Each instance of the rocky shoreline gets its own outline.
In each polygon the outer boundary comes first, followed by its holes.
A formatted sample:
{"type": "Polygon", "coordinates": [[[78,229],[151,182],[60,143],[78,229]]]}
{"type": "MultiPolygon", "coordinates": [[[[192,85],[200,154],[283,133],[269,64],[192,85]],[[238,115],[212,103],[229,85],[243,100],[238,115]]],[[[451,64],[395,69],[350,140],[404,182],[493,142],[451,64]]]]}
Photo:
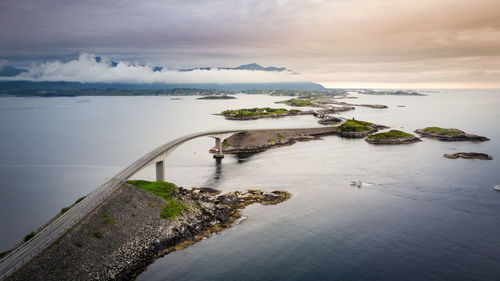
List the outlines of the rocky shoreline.
{"type": "Polygon", "coordinates": [[[132,280],[150,264],[160,257],[173,251],[184,248],[215,232],[231,226],[234,221],[241,217],[239,210],[250,204],[259,203],[265,205],[276,204],[284,201],[291,197],[289,193],[282,191],[265,192],[256,190],[241,192],[237,191],[222,195],[216,190],[208,188],[195,188],[188,190],[181,187],[176,188],[175,196],[186,208],[172,220],[159,217],[162,207],[169,203],[161,198],[127,183],[123,184],[92,212],[55,242],[10,276],[5,280],[132,280]]]}
{"type": "MultiPolygon", "coordinates": [[[[297,129],[256,130],[235,134],[224,140],[223,145],[222,152],[228,154],[253,153],[265,151],[272,148],[291,145],[299,141],[303,141],[318,140],[322,136],[337,134],[336,130],[330,127],[321,127],[317,128],[297,129]]],[[[215,153],[215,148],[211,148],[210,153],[215,153]]]]}
{"type": "Polygon", "coordinates": [[[397,130],[390,130],[392,131],[372,135],[368,136],[365,141],[371,144],[387,144],[391,145],[402,144],[409,144],[417,142],[421,142],[421,139],[411,134],[407,133],[397,130]]]}
{"type": "Polygon", "coordinates": [[[380,139],[376,139],[366,138],[365,141],[371,144],[387,144],[391,145],[398,144],[409,144],[419,142],[422,140],[416,137],[402,137],[400,138],[394,138],[380,139]]]}
{"type": "Polygon", "coordinates": [[[464,159],[472,159],[487,160],[491,160],[494,158],[493,157],[487,154],[482,153],[468,152],[460,152],[458,153],[450,154],[446,154],[442,155],[446,158],[453,159],[463,158],[464,159]]]}

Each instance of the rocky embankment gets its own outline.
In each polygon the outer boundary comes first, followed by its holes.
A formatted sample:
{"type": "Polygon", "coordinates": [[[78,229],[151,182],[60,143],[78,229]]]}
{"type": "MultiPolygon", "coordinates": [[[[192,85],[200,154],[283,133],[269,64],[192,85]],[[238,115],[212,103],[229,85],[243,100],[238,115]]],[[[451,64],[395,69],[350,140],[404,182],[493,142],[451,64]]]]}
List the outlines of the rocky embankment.
{"type": "MultiPolygon", "coordinates": [[[[321,136],[337,134],[336,130],[330,127],[322,127],[318,128],[298,129],[255,130],[235,134],[223,141],[223,153],[235,154],[240,153],[251,153],[260,152],[277,147],[291,145],[299,141],[318,140],[321,136]]],[[[214,148],[209,152],[214,153],[214,148]]]]}
{"type": "Polygon", "coordinates": [[[206,188],[187,190],[183,188],[176,188],[173,198],[182,203],[183,211],[172,219],[161,218],[160,213],[170,203],[155,195],[124,182],[110,197],[79,223],[8,278],[7,280],[131,280],[156,259],[175,250],[184,248],[206,236],[230,226],[236,219],[240,218],[240,209],[252,203],[275,204],[287,200],[290,196],[287,192],[275,191],[267,193],[255,190],[218,195],[218,191],[206,188]]]}
{"type": "Polygon", "coordinates": [[[466,133],[458,129],[452,128],[447,129],[438,127],[426,127],[428,128],[418,129],[415,132],[423,137],[432,138],[437,139],[443,141],[471,141],[476,142],[486,141],[490,140],[486,137],[466,133]]]}
{"type": "Polygon", "coordinates": [[[460,153],[448,154],[444,154],[443,156],[450,159],[459,159],[457,158],[472,159],[487,160],[491,160],[494,158],[493,157],[487,154],[482,153],[468,152],[458,152],[460,153]]]}
{"type": "Polygon", "coordinates": [[[409,144],[422,141],[421,139],[411,134],[397,130],[390,130],[392,131],[382,133],[374,134],[367,137],[365,141],[371,144],[388,144],[392,145],[397,144],[409,144]]]}

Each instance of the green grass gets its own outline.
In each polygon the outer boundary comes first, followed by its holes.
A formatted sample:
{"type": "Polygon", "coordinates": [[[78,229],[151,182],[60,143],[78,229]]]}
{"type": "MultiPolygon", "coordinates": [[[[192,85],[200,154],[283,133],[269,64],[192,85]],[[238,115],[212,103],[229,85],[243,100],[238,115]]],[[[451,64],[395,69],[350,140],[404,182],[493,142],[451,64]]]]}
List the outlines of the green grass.
{"type": "Polygon", "coordinates": [[[267,142],[269,143],[273,143],[276,141],[273,139],[268,139],[267,142]]]}
{"type": "Polygon", "coordinates": [[[84,199],[86,198],[86,196],[82,196],[84,197],[81,197],[74,202],[74,204],[76,204],[80,202],[84,199]]]}
{"type": "Polygon", "coordinates": [[[356,120],[352,119],[354,120],[348,120],[339,126],[336,126],[343,132],[360,132],[369,130],[372,128],[368,125],[372,125],[372,123],[364,121],[356,120]]]}
{"type": "Polygon", "coordinates": [[[284,138],[283,135],[282,135],[279,133],[277,133],[277,137],[281,140],[284,138]]]}
{"type": "Polygon", "coordinates": [[[172,219],[183,211],[185,206],[181,203],[171,197],[176,194],[176,188],[173,183],[165,182],[152,182],[141,180],[130,180],[126,182],[135,186],[158,196],[164,199],[170,203],[162,206],[162,211],[159,217],[170,219],[172,219]]]}
{"type": "Polygon", "coordinates": [[[225,140],[222,142],[222,146],[225,147],[227,147],[231,145],[225,140]]]}
{"type": "Polygon", "coordinates": [[[0,252],[0,259],[7,255],[10,251],[3,251],[5,252],[0,252]]]}
{"type": "Polygon", "coordinates": [[[457,129],[448,129],[437,127],[428,127],[423,129],[423,131],[427,133],[440,134],[448,135],[453,136],[457,135],[462,133],[463,132],[457,129]]]}
{"type": "Polygon", "coordinates": [[[169,204],[160,206],[162,207],[162,211],[160,214],[160,218],[172,219],[174,218],[184,210],[185,206],[181,203],[180,202],[173,199],[168,199],[169,204]]]}
{"type": "Polygon", "coordinates": [[[281,108],[272,108],[266,107],[268,108],[255,108],[247,109],[229,110],[223,111],[221,114],[227,117],[245,118],[246,117],[258,117],[263,116],[276,115],[285,114],[290,112],[293,113],[297,113],[301,111],[299,110],[292,110],[288,111],[287,109],[281,108]]]}
{"type": "Polygon", "coordinates": [[[99,239],[103,237],[103,234],[98,230],[93,230],[91,233],[94,237],[99,238],[99,239]]]}
{"type": "Polygon", "coordinates": [[[397,130],[389,130],[391,131],[381,133],[373,134],[375,135],[371,135],[367,138],[372,139],[378,139],[376,140],[383,139],[402,138],[405,137],[414,137],[414,135],[404,132],[397,130]]]}
{"type": "Polygon", "coordinates": [[[31,232],[24,237],[24,240],[25,242],[33,238],[36,234],[33,230],[32,232],[31,232]]]}
{"type": "Polygon", "coordinates": [[[114,219],[110,217],[107,213],[103,213],[103,218],[102,223],[107,224],[113,224],[113,225],[117,222],[114,219]]]}
{"type": "Polygon", "coordinates": [[[60,213],[61,215],[68,211],[71,207],[63,207],[60,211],[60,213]]]}
{"type": "Polygon", "coordinates": [[[280,103],[284,103],[291,106],[301,107],[310,106],[314,106],[311,99],[301,99],[293,98],[288,100],[282,101],[280,101],[280,103]]]}

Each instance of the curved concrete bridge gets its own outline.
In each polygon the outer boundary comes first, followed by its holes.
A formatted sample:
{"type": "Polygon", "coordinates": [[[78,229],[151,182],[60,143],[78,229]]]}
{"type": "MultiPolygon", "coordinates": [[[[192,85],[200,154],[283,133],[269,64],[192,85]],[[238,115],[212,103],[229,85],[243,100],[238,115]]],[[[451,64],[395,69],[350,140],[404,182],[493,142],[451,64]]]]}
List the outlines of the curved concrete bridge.
{"type": "Polygon", "coordinates": [[[216,144],[214,158],[219,159],[223,157],[222,150],[222,139],[236,133],[248,131],[249,130],[227,130],[207,131],[184,136],[171,141],[157,148],[139,159],[112,178],[104,184],[87,195],[84,199],[39,232],[31,239],[14,250],[1,260],[0,267],[0,279],[3,279],[13,272],[61,236],[107,198],[107,196],[117,189],[119,185],[141,170],[153,164],[156,164],[156,177],[157,181],[164,181],[164,159],[180,145],[190,140],[200,137],[206,136],[214,138],[216,144]]]}

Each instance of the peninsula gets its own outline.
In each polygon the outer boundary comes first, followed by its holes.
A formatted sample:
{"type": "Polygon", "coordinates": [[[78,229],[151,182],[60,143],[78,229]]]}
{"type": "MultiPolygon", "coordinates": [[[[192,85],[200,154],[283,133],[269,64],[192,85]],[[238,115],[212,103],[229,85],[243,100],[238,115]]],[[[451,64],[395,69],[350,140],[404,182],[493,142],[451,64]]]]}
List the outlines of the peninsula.
{"type": "Polygon", "coordinates": [[[239,210],[250,204],[259,203],[267,206],[285,201],[290,197],[289,193],[282,191],[263,192],[258,190],[238,191],[220,195],[220,191],[209,188],[194,188],[189,190],[166,182],[130,181],[123,184],[101,204],[55,242],[6,279],[10,281],[21,280],[132,280],[157,258],[176,250],[184,248],[210,234],[231,226],[241,215],[239,210]]]}

